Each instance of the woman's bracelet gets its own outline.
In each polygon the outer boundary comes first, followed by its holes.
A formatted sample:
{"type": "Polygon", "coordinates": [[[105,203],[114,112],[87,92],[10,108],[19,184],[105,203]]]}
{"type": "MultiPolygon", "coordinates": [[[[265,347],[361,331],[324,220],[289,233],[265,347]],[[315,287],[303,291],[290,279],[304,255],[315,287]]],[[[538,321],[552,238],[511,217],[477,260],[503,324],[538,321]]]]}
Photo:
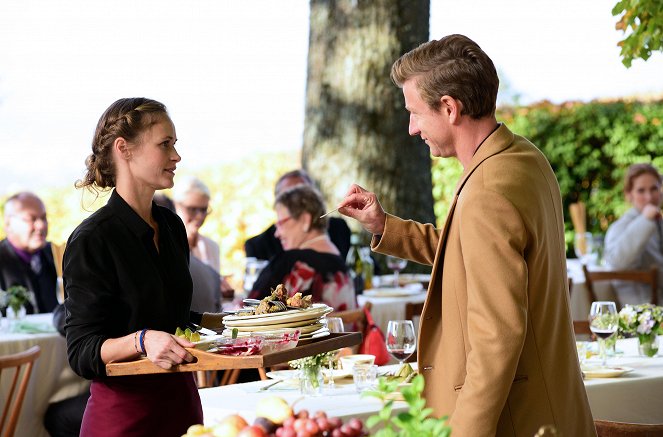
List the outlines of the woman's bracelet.
{"type": "Polygon", "coordinates": [[[134,335],[134,344],[136,352],[136,353],[141,354],[141,352],[138,347],[138,339],[139,331],[136,331],[134,335]]]}
{"type": "Polygon", "coordinates": [[[148,330],[147,329],[143,329],[140,333],[139,340],[140,344],[140,348],[142,352],[142,355],[146,355],[146,351],[145,347],[144,340],[145,335],[148,330]]]}

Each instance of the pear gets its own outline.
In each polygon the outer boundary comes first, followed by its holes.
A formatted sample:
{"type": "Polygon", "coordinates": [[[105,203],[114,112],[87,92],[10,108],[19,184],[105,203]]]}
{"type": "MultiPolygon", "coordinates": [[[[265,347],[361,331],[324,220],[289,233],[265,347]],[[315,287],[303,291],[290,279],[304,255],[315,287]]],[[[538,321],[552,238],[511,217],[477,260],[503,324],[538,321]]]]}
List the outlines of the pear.
{"type": "Polygon", "coordinates": [[[271,396],[260,400],[257,404],[256,409],[256,416],[265,418],[277,425],[281,425],[287,418],[292,417],[294,413],[290,405],[282,398],[275,396],[271,396]]]}

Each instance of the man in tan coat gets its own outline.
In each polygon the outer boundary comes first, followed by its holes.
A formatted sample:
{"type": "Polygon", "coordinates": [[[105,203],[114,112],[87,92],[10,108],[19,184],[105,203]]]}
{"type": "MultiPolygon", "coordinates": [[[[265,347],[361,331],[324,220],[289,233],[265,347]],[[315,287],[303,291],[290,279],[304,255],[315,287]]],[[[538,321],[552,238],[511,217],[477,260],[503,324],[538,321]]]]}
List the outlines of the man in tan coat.
{"type": "Polygon", "coordinates": [[[472,41],[460,34],[424,44],[401,57],[392,68],[392,80],[403,89],[406,109],[410,112],[409,134],[421,136],[435,157],[456,157],[465,167],[446,221],[441,231],[432,225],[403,220],[385,213],[374,194],[354,184],[341,204],[340,212],[356,219],[373,235],[372,250],[434,266],[420,325],[418,363],[426,382],[424,397],[437,416],[449,416],[454,437],[514,436],[532,437],[542,425],[553,425],[566,437],[583,437],[596,435],[578,363],[568,301],[561,198],[558,183],[548,162],[536,147],[495,120],[498,79],[492,60],[472,41]]]}

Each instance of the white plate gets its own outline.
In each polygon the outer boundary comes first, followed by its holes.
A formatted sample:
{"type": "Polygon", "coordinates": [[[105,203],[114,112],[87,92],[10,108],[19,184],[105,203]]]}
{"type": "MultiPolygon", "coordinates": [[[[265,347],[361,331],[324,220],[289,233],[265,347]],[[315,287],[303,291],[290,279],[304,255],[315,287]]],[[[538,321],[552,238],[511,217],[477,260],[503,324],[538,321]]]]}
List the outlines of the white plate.
{"type": "Polygon", "coordinates": [[[286,328],[299,328],[302,333],[306,331],[310,332],[310,326],[318,326],[314,330],[319,329],[323,324],[320,319],[314,319],[312,320],[308,320],[285,323],[271,324],[264,325],[260,324],[260,325],[241,326],[226,325],[226,329],[237,328],[241,332],[258,332],[271,331],[286,328]]]}
{"type": "MultiPolygon", "coordinates": [[[[295,369],[290,370],[278,370],[265,373],[268,378],[278,380],[293,380],[298,379],[299,370],[295,369]]],[[[352,377],[352,372],[347,370],[341,369],[334,369],[332,372],[334,379],[341,379],[349,377],[352,377]]],[[[321,370],[326,380],[329,376],[329,370],[323,367],[321,370]]]]}
{"type": "Polygon", "coordinates": [[[231,315],[223,317],[223,322],[226,327],[255,326],[268,325],[273,325],[300,321],[315,320],[333,311],[334,309],[324,304],[313,304],[313,306],[304,310],[289,310],[282,312],[245,316],[231,315]]]}
{"type": "Polygon", "coordinates": [[[582,371],[586,378],[612,378],[621,376],[628,373],[632,372],[634,369],[630,367],[620,366],[600,367],[596,366],[590,367],[583,366],[582,371]]]}
{"type": "Polygon", "coordinates": [[[364,290],[363,294],[368,297],[396,297],[413,296],[421,294],[426,291],[422,288],[398,287],[400,288],[375,288],[367,290],[364,290]]]}

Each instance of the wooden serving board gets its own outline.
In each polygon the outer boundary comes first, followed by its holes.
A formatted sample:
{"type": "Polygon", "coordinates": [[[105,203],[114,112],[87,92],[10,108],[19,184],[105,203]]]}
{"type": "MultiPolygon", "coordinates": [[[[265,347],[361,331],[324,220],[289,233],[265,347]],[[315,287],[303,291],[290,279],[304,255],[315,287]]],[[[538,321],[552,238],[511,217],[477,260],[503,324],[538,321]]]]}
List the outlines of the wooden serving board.
{"type": "Polygon", "coordinates": [[[236,356],[230,356],[207,352],[192,348],[186,349],[195,357],[193,362],[175,366],[171,369],[167,370],[161,368],[145,358],[135,361],[110,363],[106,365],[106,372],[108,376],[116,376],[196,371],[253,368],[267,367],[297,359],[346,347],[350,347],[361,343],[362,334],[358,332],[351,332],[347,333],[333,333],[328,336],[300,343],[294,348],[287,350],[264,355],[236,356]]]}

